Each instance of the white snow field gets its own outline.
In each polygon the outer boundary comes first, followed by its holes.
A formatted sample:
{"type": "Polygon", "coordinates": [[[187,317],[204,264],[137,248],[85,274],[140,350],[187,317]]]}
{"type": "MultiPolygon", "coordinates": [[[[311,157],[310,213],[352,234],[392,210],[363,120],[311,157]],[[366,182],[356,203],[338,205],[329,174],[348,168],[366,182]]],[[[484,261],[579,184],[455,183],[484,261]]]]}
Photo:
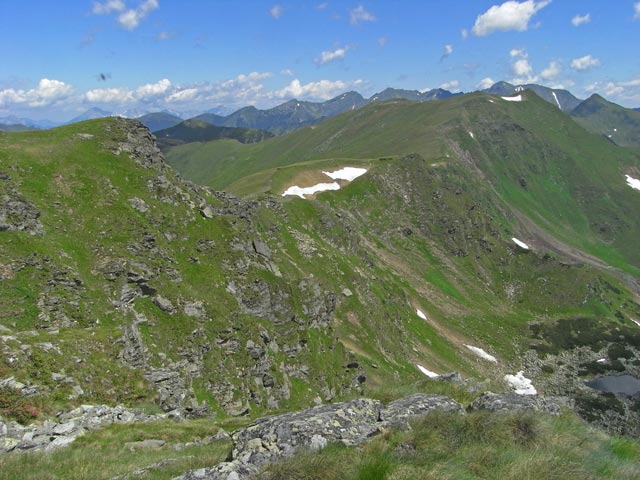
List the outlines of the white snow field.
{"type": "Polygon", "coordinates": [[[484,359],[492,362],[497,363],[497,359],[493,356],[489,354],[481,348],[465,344],[463,345],[466,347],[478,356],[484,359]]]}
{"type": "Polygon", "coordinates": [[[626,175],[626,181],[629,186],[635,189],[640,190],[640,180],[634,178],[629,175],[626,175]]]}
{"type": "Polygon", "coordinates": [[[427,318],[426,316],[421,310],[417,309],[416,312],[417,316],[422,319],[425,320],[427,320],[427,318]]]}
{"type": "Polygon", "coordinates": [[[427,369],[424,367],[418,364],[416,364],[416,366],[422,373],[431,378],[435,378],[440,376],[440,375],[427,369]]]}
{"type": "Polygon", "coordinates": [[[501,97],[503,100],[513,102],[521,102],[522,100],[522,95],[516,95],[518,96],[506,97],[501,97]]]}
{"type": "Polygon", "coordinates": [[[531,380],[523,376],[524,371],[519,371],[516,375],[512,375],[508,374],[503,379],[513,387],[516,394],[523,395],[536,395],[537,391],[533,385],[531,380]]]}
{"type": "Polygon", "coordinates": [[[306,195],[311,195],[322,191],[335,190],[339,190],[340,186],[336,181],[331,183],[320,183],[310,187],[304,187],[293,186],[288,188],[281,196],[294,195],[298,196],[304,199],[306,195]]]}
{"type": "MultiPolygon", "coordinates": [[[[296,185],[289,187],[281,196],[295,195],[305,199],[305,195],[312,195],[319,192],[333,190],[339,190],[340,186],[336,181],[331,183],[319,183],[310,187],[300,187],[296,185]]],[[[368,171],[364,168],[348,167],[343,168],[332,172],[323,171],[322,173],[334,180],[345,180],[349,182],[362,175],[368,171]]]]}
{"type": "Polygon", "coordinates": [[[333,172],[329,172],[323,171],[322,173],[335,180],[339,179],[344,180],[351,181],[367,172],[367,169],[363,168],[349,167],[345,167],[341,169],[333,172]]]}
{"type": "Polygon", "coordinates": [[[561,105],[559,101],[555,92],[553,91],[552,90],[552,94],[554,98],[556,103],[557,103],[559,109],[562,109],[561,105]]]}
{"type": "Polygon", "coordinates": [[[527,244],[518,239],[514,237],[512,237],[512,240],[515,244],[524,249],[529,250],[530,248],[527,244]]]}

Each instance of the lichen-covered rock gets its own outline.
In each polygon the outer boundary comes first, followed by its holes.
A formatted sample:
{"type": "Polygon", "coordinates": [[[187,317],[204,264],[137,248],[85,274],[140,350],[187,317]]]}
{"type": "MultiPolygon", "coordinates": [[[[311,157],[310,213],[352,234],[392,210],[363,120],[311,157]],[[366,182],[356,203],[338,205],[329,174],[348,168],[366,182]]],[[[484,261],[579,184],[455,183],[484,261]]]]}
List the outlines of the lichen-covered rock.
{"type": "Polygon", "coordinates": [[[422,394],[418,393],[392,402],[385,408],[381,411],[381,419],[384,427],[407,428],[409,420],[435,411],[465,414],[463,406],[457,402],[445,396],[437,395],[422,394]]]}
{"type": "Polygon", "coordinates": [[[497,412],[516,412],[527,411],[544,412],[553,415],[559,415],[561,400],[553,398],[547,398],[535,395],[519,395],[515,393],[498,393],[486,392],[471,403],[468,409],[471,411],[476,410],[487,410],[497,412]]]}

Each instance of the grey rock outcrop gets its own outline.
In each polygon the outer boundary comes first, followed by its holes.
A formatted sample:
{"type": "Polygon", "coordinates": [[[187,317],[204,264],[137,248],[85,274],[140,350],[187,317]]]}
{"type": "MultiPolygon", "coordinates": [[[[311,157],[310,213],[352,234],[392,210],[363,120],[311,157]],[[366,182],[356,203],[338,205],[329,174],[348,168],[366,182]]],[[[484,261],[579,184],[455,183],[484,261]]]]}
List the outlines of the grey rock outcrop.
{"type": "Polygon", "coordinates": [[[31,451],[44,450],[48,451],[68,445],[88,431],[98,429],[113,424],[122,424],[147,422],[170,417],[170,414],[148,415],[138,410],[129,409],[122,406],[111,407],[104,405],[97,406],[83,405],[71,411],[59,414],[55,421],[48,420],[41,424],[35,424],[24,426],[12,421],[8,421],[0,417],[0,454],[12,451],[31,451]]]}
{"type": "Polygon", "coordinates": [[[478,398],[471,403],[469,407],[469,411],[478,410],[487,410],[495,412],[522,412],[526,411],[537,412],[544,412],[553,415],[559,415],[561,410],[562,400],[555,398],[547,398],[535,395],[519,395],[515,393],[499,393],[485,392],[478,398]]]}
{"type": "Polygon", "coordinates": [[[261,467],[276,460],[290,456],[300,449],[320,450],[330,443],[340,442],[349,446],[361,444],[384,429],[392,427],[408,428],[408,421],[434,411],[454,412],[464,414],[462,405],[446,397],[436,395],[416,394],[389,404],[385,409],[380,401],[364,398],[347,402],[320,406],[306,410],[259,419],[247,427],[231,434],[233,443],[232,460],[212,467],[191,471],[177,478],[177,480],[240,480],[254,478],[261,467]]]}

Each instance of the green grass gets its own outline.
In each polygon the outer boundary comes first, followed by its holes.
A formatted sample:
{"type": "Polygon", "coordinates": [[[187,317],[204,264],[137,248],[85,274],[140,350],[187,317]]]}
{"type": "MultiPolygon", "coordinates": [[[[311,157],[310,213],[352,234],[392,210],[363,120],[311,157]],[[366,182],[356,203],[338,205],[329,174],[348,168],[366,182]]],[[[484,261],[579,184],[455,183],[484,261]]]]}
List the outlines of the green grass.
{"type": "Polygon", "coordinates": [[[475,412],[464,417],[448,414],[433,414],[413,422],[411,430],[404,432],[385,432],[363,446],[348,448],[334,444],[318,453],[304,452],[264,469],[260,477],[271,480],[295,478],[311,480],[348,479],[413,480],[450,478],[454,479],[583,479],[588,478],[619,479],[635,479],[640,475],[640,446],[634,441],[611,438],[588,427],[570,413],[557,418],[527,414],[492,414],[484,412],[475,412]]]}
{"type": "Polygon", "coordinates": [[[152,467],[148,473],[135,477],[146,479],[169,479],[181,474],[188,470],[210,466],[225,460],[231,448],[230,441],[217,441],[206,444],[183,446],[180,450],[173,449],[176,445],[203,440],[216,434],[219,430],[219,426],[211,420],[193,420],[185,422],[162,421],[145,424],[113,425],[97,431],[88,432],[69,446],[53,452],[14,453],[0,457],[0,479],[19,479],[83,480],[90,478],[108,480],[121,475],[131,475],[135,470],[152,467]],[[138,449],[132,451],[124,446],[128,442],[138,442],[147,439],[164,440],[167,444],[155,449],[138,449]]]}

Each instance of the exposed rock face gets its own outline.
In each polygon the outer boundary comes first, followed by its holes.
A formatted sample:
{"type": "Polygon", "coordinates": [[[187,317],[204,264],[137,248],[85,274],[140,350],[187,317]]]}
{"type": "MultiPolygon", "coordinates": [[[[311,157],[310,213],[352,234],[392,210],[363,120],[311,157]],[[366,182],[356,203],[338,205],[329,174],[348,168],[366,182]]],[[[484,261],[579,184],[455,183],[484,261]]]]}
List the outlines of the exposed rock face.
{"type": "Polygon", "coordinates": [[[119,143],[118,148],[115,153],[119,155],[122,152],[129,153],[132,159],[145,168],[153,169],[164,171],[166,167],[163,157],[155,142],[155,136],[141,123],[135,120],[129,120],[121,119],[122,127],[127,133],[127,141],[119,143]]]}
{"type": "Polygon", "coordinates": [[[454,412],[464,414],[462,406],[449,398],[436,395],[416,394],[389,404],[386,408],[378,401],[364,398],[348,402],[325,405],[302,411],[289,413],[260,419],[247,427],[231,434],[234,445],[231,461],[209,468],[188,472],[177,478],[184,480],[207,479],[211,480],[248,479],[256,475],[261,466],[292,455],[299,449],[307,449],[318,450],[333,442],[340,442],[349,446],[361,444],[384,429],[392,427],[407,427],[410,420],[434,411],[454,412]]]}
{"type": "Polygon", "coordinates": [[[147,422],[160,419],[169,418],[170,414],[152,415],[147,415],[137,410],[128,409],[122,406],[112,407],[104,405],[98,406],[84,405],[69,412],[58,415],[57,422],[51,421],[46,421],[41,425],[35,425],[24,426],[12,421],[7,421],[0,417],[0,454],[16,450],[51,450],[68,445],[88,431],[98,429],[116,423],[147,422]]]}
{"type": "Polygon", "coordinates": [[[486,392],[469,405],[469,410],[488,410],[496,412],[505,411],[511,412],[516,411],[524,411],[543,412],[555,415],[560,415],[560,405],[565,402],[558,398],[546,398],[533,395],[519,395],[515,393],[498,393],[486,392]]]}

